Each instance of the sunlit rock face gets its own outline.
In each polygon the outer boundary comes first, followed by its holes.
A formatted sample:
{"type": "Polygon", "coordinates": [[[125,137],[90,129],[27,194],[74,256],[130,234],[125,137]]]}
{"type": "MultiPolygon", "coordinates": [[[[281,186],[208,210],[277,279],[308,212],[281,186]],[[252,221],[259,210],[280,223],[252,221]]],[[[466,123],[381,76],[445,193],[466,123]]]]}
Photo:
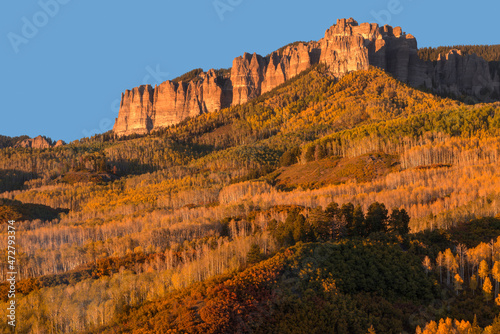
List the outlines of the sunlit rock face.
{"type": "Polygon", "coordinates": [[[372,66],[378,67],[393,75],[397,79],[414,87],[425,87],[439,93],[474,96],[481,100],[487,101],[492,91],[500,94],[500,77],[490,75],[488,63],[483,59],[473,55],[462,56],[459,51],[453,50],[436,62],[424,61],[419,58],[416,38],[402,31],[401,27],[382,26],[372,23],[358,24],[353,18],[337,20],[336,24],[326,30],[324,38],[318,41],[293,43],[272,53],[266,57],[247,53],[234,59],[230,74],[218,75],[214,69],[200,74],[190,82],[177,82],[167,81],[154,88],[148,85],[134,88],[123,93],[118,117],[113,128],[114,133],[118,136],[147,133],[160,128],[179,123],[186,118],[244,103],[261,95],[282,84],[317,63],[324,63],[333,77],[339,78],[352,71],[365,70],[372,66]]]}

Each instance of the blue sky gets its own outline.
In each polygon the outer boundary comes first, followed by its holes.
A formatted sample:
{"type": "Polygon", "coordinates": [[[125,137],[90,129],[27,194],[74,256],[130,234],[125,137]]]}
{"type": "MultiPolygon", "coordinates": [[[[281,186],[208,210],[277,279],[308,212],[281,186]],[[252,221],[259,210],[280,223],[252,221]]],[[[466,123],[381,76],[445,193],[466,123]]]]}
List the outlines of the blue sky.
{"type": "Polygon", "coordinates": [[[374,22],[399,26],[416,37],[420,47],[462,44],[500,44],[498,21],[500,2],[488,0],[465,1],[431,0],[301,1],[265,0],[147,0],[143,1],[47,0],[26,0],[4,2],[0,11],[0,134],[11,136],[26,134],[32,137],[40,134],[69,142],[87,136],[109,130],[118,114],[119,100],[122,92],[144,83],[155,84],[175,77],[197,67],[205,69],[230,67],[234,58],[246,52],[255,52],[264,55],[288,43],[299,40],[309,41],[322,38],[326,29],[336,22],[337,18],[352,17],[359,22],[374,22]]]}

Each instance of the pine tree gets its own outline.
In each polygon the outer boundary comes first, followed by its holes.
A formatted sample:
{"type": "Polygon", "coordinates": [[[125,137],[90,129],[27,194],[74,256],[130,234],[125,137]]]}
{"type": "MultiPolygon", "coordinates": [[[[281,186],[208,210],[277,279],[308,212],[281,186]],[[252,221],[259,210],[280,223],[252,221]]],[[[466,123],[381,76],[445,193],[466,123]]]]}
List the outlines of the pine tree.
{"type": "Polygon", "coordinates": [[[353,204],[349,202],[350,203],[347,203],[343,204],[340,210],[340,214],[344,219],[346,223],[346,227],[349,233],[353,230],[354,220],[354,212],[355,208],[353,204]]]}
{"type": "Polygon", "coordinates": [[[369,206],[366,216],[365,221],[366,226],[369,233],[378,232],[385,232],[387,228],[388,214],[388,210],[384,207],[386,205],[376,202],[369,206]]]}
{"type": "Polygon", "coordinates": [[[253,243],[250,248],[249,252],[247,254],[247,263],[249,264],[253,264],[257,263],[261,261],[262,257],[260,246],[255,243],[253,243]]]}
{"type": "Polygon", "coordinates": [[[323,211],[321,207],[316,207],[318,208],[313,209],[310,215],[308,220],[314,232],[316,240],[322,241],[326,241],[331,240],[333,231],[332,228],[333,228],[332,223],[329,219],[328,215],[323,211]]]}
{"type": "Polygon", "coordinates": [[[353,215],[353,232],[352,234],[359,236],[365,236],[367,235],[367,231],[365,223],[365,218],[364,213],[360,205],[357,205],[354,210],[353,215]]]}
{"type": "Polygon", "coordinates": [[[398,233],[402,236],[408,235],[409,231],[409,226],[410,218],[406,211],[404,209],[398,210],[400,209],[393,209],[388,221],[390,232],[394,232],[398,233]]]}

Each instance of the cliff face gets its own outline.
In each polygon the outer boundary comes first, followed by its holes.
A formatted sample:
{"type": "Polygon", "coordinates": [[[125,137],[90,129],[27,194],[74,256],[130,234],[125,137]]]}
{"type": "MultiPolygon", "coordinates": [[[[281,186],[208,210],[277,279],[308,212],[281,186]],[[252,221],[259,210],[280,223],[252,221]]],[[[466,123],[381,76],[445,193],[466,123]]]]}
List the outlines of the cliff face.
{"type": "Polygon", "coordinates": [[[114,127],[114,132],[122,134],[129,134],[136,133],[141,134],[149,132],[153,129],[153,120],[154,116],[153,103],[153,97],[154,93],[153,88],[149,85],[145,85],[125,91],[122,95],[119,113],[119,116],[116,120],[114,127]]]}
{"type": "Polygon", "coordinates": [[[500,86],[500,81],[498,76],[492,77],[489,68],[489,64],[483,59],[474,54],[462,56],[460,50],[451,50],[447,55],[439,58],[431,73],[434,84],[432,88],[436,91],[442,93],[450,93],[458,96],[462,94],[476,97],[482,100],[488,100],[488,98],[494,91],[498,94],[500,86]]]}
{"type": "Polygon", "coordinates": [[[123,94],[119,113],[113,131],[118,136],[147,133],[156,129],[178,123],[186,118],[244,103],[269,91],[317,63],[323,63],[327,65],[333,77],[339,78],[351,71],[366,70],[370,65],[379,67],[390,73],[399,80],[415,87],[426,87],[440,93],[464,94],[474,96],[481,100],[488,100],[491,92],[500,93],[500,80],[497,74],[493,79],[486,61],[476,56],[462,56],[459,52],[453,51],[435,63],[422,61],[418,56],[417,41],[412,35],[404,33],[400,27],[393,28],[389,26],[380,27],[376,24],[364,23],[360,25],[353,19],[341,19],[325,32],[325,37],[316,42],[302,43],[294,43],[264,57],[256,54],[245,54],[234,59],[230,76],[221,77],[213,70],[201,74],[188,83],[167,81],[154,88],[150,86],[141,86],[127,91],[123,94]]]}
{"type": "Polygon", "coordinates": [[[143,134],[155,129],[178,123],[188,117],[192,117],[205,112],[211,112],[231,106],[232,95],[231,88],[224,84],[225,80],[217,76],[214,69],[200,75],[194,80],[187,83],[167,81],[154,88],[150,85],[142,86],[126,91],[122,96],[120,108],[113,130],[117,135],[143,134]]]}

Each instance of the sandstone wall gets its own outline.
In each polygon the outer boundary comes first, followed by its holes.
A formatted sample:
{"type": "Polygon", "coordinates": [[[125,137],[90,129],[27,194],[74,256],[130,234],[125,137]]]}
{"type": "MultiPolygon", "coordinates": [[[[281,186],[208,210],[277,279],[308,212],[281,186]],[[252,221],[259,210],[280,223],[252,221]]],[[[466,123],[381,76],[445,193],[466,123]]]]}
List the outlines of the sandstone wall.
{"type": "Polygon", "coordinates": [[[496,91],[500,95],[500,87],[498,75],[492,78],[486,61],[476,56],[462,56],[459,52],[453,51],[435,63],[422,61],[418,56],[417,41],[412,35],[404,33],[400,27],[380,26],[376,24],[365,23],[359,24],[353,18],[340,20],[325,32],[325,37],[316,42],[296,43],[276,51],[265,57],[255,54],[248,54],[235,58],[232,65],[230,77],[219,77],[214,70],[203,73],[189,83],[167,81],[154,88],[150,86],[141,86],[123,93],[119,114],[113,130],[116,135],[121,136],[136,133],[140,134],[178,123],[186,118],[244,103],[269,91],[319,62],[326,64],[333,76],[339,78],[352,71],[365,70],[371,65],[383,69],[401,81],[415,87],[426,87],[438,93],[467,94],[486,101],[491,94],[484,93],[496,91]]]}

